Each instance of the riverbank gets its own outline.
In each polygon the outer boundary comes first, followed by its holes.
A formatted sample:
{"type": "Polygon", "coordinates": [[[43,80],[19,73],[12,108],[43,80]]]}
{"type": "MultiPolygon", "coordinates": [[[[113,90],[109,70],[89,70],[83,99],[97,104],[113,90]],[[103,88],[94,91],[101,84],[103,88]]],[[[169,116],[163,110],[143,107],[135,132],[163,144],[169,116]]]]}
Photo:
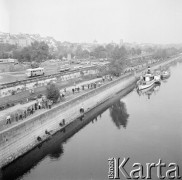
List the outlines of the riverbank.
{"type": "Polygon", "coordinates": [[[125,76],[117,79],[104,85],[99,88],[94,89],[84,94],[64,103],[45,112],[35,117],[21,122],[15,125],[10,128],[6,129],[0,133],[0,153],[1,157],[0,166],[6,165],[33,148],[47,139],[51,135],[61,129],[65,132],[64,128],[66,127],[76,119],[81,117],[80,111],[80,107],[84,107],[85,111],[86,112],[98,105],[102,103],[106,100],[114,95],[114,94],[131,86],[134,88],[136,80],[137,80],[134,76],[130,75],[125,76]],[[65,123],[62,127],[61,123],[63,123],[63,119],[65,120],[65,123]]]}
{"type": "MultiPolygon", "coordinates": [[[[20,123],[21,122],[35,117],[39,115],[43,114],[49,110],[47,108],[43,108],[35,110],[33,114],[29,115],[31,114],[28,115],[28,111],[25,119],[24,114],[24,112],[29,106],[30,110],[33,105],[34,107],[36,102],[35,100],[24,104],[19,104],[15,106],[2,111],[1,115],[0,116],[0,131],[10,128],[15,125],[20,123]],[[17,112],[18,113],[19,115],[19,117],[21,113],[23,118],[16,120],[12,118],[11,119],[11,123],[8,123],[7,125],[6,117],[11,114],[13,118],[13,112],[15,116],[17,112]],[[16,111],[19,111],[19,114],[18,112],[16,111]]],[[[84,94],[94,89],[94,87],[88,87],[87,85],[89,85],[89,86],[94,83],[97,82],[97,87],[95,87],[96,88],[99,86],[101,86],[109,82],[108,80],[102,81],[102,78],[96,78],[98,79],[93,79],[89,81],[82,82],[78,84],[77,83],[77,87],[86,86],[85,88],[73,93],[72,92],[72,88],[75,88],[75,86],[71,86],[67,87],[66,92],[64,98],[61,99],[61,101],[55,104],[53,104],[53,107],[55,107],[59,106],[64,103],[75,98],[84,94]],[[101,83],[98,83],[99,82],[101,83]]]]}
{"type": "MultiPolygon", "coordinates": [[[[54,152],[61,152],[57,154],[61,155],[64,152],[62,143],[63,143],[68,140],[67,139],[71,137],[80,130],[92,121],[92,123],[96,122],[102,115],[103,112],[113,104],[118,101],[118,97],[121,98],[125,96],[128,92],[125,90],[126,91],[121,91],[116,95],[91,109],[87,112],[85,113],[85,117],[83,121],[82,122],[79,118],[75,119],[72,123],[65,127],[65,132],[61,131],[63,130],[58,131],[53,135],[39,145],[34,148],[33,149],[17,159],[12,163],[11,163],[5,167],[0,171],[0,179],[4,180],[9,179],[7,180],[12,180],[16,179],[26,172],[27,172],[27,170],[32,168],[37,165],[37,164],[40,160],[45,158],[45,157],[50,155],[54,152]]],[[[131,92],[133,88],[131,85],[131,92]]]]}
{"type": "MultiPolygon", "coordinates": [[[[25,121],[19,123],[12,127],[1,132],[0,135],[0,166],[4,166],[8,164],[29,151],[47,139],[52,135],[61,129],[65,133],[71,124],[77,119],[81,120],[80,108],[84,107],[86,113],[95,107],[101,104],[111,97],[117,93],[124,90],[126,94],[130,92],[135,86],[137,78],[130,74],[119,78],[102,86],[99,88],[90,91],[75,98],[49,110],[39,115],[25,121]],[[64,118],[65,123],[62,122],[64,118]]],[[[159,63],[158,67],[162,65],[159,63]]],[[[169,61],[169,63],[173,61],[169,61]]],[[[166,65],[166,63],[163,64],[166,65]]]]}

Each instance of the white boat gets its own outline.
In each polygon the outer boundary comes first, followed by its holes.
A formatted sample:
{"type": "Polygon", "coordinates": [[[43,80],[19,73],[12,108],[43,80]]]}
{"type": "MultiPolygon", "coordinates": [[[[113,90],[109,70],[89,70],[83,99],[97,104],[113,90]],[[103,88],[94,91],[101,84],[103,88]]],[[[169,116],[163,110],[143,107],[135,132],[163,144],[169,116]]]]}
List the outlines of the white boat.
{"type": "Polygon", "coordinates": [[[154,85],[157,80],[155,79],[154,75],[148,73],[143,76],[141,78],[138,83],[138,90],[142,90],[150,87],[154,85]]]}
{"type": "Polygon", "coordinates": [[[162,79],[169,78],[170,76],[170,72],[168,71],[163,71],[161,75],[162,79]]]}
{"type": "Polygon", "coordinates": [[[154,73],[154,77],[156,81],[156,82],[160,82],[161,80],[161,72],[159,71],[155,71],[154,73]]]}

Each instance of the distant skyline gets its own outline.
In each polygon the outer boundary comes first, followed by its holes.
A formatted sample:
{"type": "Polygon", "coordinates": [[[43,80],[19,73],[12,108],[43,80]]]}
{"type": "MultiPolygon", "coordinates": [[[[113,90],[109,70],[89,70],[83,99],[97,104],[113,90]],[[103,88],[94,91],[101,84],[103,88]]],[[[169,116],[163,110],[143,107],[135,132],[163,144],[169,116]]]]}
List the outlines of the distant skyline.
{"type": "Polygon", "coordinates": [[[51,36],[60,41],[81,42],[92,42],[96,40],[100,43],[108,43],[112,41],[119,43],[121,38],[125,42],[150,43],[164,44],[173,43],[182,43],[182,0],[0,0],[0,31],[13,33],[14,34],[22,33],[35,34],[39,34],[42,36],[51,36]]]}

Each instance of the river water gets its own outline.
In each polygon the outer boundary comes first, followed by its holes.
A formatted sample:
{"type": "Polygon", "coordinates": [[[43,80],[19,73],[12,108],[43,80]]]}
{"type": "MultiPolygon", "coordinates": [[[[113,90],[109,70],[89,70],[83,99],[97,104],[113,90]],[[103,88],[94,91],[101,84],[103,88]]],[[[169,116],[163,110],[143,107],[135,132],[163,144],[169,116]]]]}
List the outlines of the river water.
{"type": "MultiPolygon", "coordinates": [[[[114,157],[116,158],[120,157],[121,161],[125,158],[130,158],[126,165],[126,171],[131,172],[133,163],[140,163],[144,170],[143,174],[146,175],[146,163],[158,163],[160,158],[166,165],[167,167],[163,168],[162,173],[165,176],[166,171],[169,170],[168,163],[174,163],[179,166],[179,174],[182,175],[182,94],[182,64],[178,63],[170,67],[171,74],[170,78],[162,81],[160,86],[156,86],[149,90],[138,94],[135,90],[120,100],[119,93],[112,102],[101,108],[90,122],[73,135],[64,141],[59,140],[59,133],[50,141],[48,141],[40,147],[24,156],[13,165],[2,170],[0,174],[1,179],[41,180],[103,180],[108,179],[108,158],[114,157]]],[[[157,168],[152,168],[152,179],[157,179],[157,168]]],[[[125,179],[121,173],[120,174],[120,179],[125,179]]]]}

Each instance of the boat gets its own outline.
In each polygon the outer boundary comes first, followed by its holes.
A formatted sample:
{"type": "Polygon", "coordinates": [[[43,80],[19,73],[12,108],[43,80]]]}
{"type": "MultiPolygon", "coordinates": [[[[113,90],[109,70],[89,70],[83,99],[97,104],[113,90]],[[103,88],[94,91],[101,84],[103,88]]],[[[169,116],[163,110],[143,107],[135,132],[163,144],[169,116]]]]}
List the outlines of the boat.
{"type": "Polygon", "coordinates": [[[138,84],[138,90],[141,90],[146,89],[154,85],[155,84],[160,84],[161,76],[159,72],[157,72],[154,74],[151,72],[150,67],[149,65],[147,72],[140,78],[140,79],[137,84],[138,84]]]}
{"type": "Polygon", "coordinates": [[[165,79],[170,77],[170,71],[162,71],[161,76],[162,79],[165,79]]]}
{"type": "Polygon", "coordinates": [[[158,81],[160,84],[161,78],[161,72],[159,71],[155,71],[154,73],[154,77],[157,83],[158,81]]]}
{"type": "Polygon", "coordinates": [[[138,90],[141,90],[146,89],[152,86],[156,83],[156,80],[153,74],[152,74],[146,73],[148,74],[143,75],[139,81],[138,84],[138,90]]]}
{"type": "Polygon", "coordinates": [[[160,87],[160,84],[155,84],[150,87],[146,89],[140,90],[139,90],[136,92],[140,95],[138,96],[145,95],[143,96],[148,96],[148,99],[150,99],[150,97],[153,93],[154,94],[159,91],[160,87]]]}

